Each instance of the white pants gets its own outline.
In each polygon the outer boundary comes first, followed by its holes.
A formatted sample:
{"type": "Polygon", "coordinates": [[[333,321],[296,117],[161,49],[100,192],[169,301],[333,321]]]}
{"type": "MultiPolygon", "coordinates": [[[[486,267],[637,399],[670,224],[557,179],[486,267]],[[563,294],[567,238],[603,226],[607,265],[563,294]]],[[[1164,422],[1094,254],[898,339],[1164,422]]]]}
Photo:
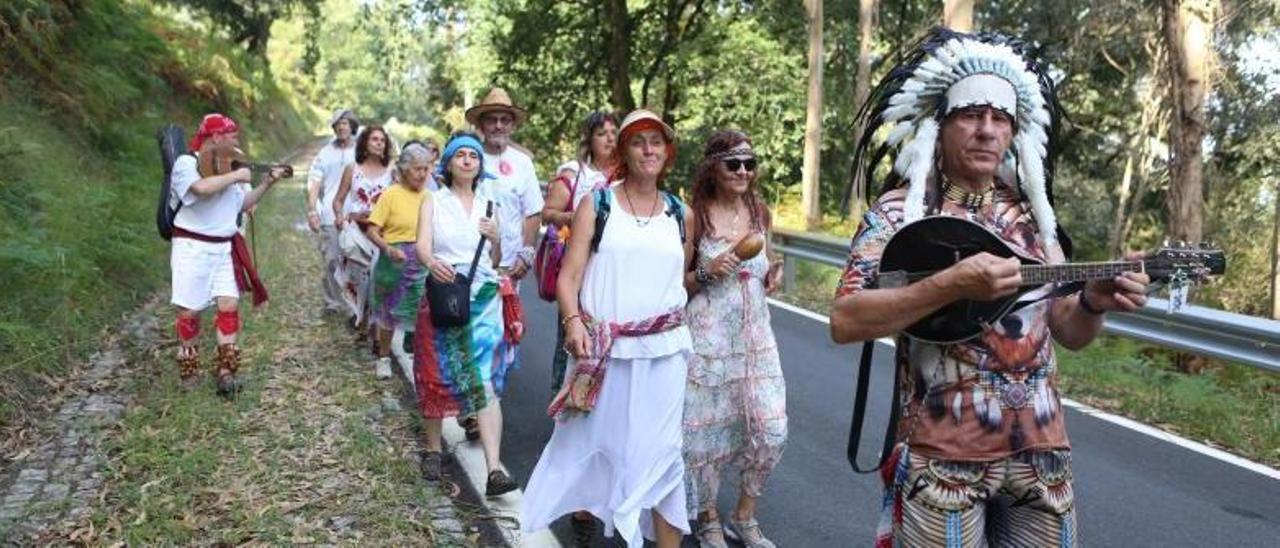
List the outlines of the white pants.
{"type": "Polygon", "coordinates": [[[171,303],[182,308],[198,311],[208,307],[216,297],[239,297],[239,291],[235,280],[230,242],[213,243],[178,237],[172,240],[171,253],[171,303]]]}
{"type": "Polygon", "coordinates": [[[341,266],[341,253],[338,242],[338,231],[334,225],[322,225],[319,232],[318,245],[323,261],[323,271],[322,283],[323,295],[326,308],[335,311],[344,311],[348,309],[344,299],[342,286],[336,280],[336,272],[341,266]]]}

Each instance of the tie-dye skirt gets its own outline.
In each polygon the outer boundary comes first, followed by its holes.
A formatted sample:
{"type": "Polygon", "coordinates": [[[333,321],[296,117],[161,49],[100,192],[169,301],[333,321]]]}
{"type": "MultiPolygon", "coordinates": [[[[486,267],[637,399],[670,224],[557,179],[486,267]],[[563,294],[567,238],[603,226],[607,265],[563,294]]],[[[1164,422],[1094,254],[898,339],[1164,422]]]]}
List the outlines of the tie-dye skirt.
{"type": "Polygon", "coordinates": [[[424,417],[431,418],[473,414],[485,408],[494,394],[488,386],[500,392],[498,377],[506,375],[502,363],[503,318],[498,282],[491,280],[478,283],[472,290],[470,323],[463,326],[439,329],[431,323],[428,300],[421,299],[414,336],[415,379],[419,401],[424,417]]]}
{"type": "Polygon", "coordinates": [[[406,259],[402,262],[395,262],[385,253],[380,253],[373,271],[373,280],[372,305],[374,322],[385,330],[393,330],[397,328],[411,329],[415,324],[419,303],[422,299],[427,270],[417,259],[414,242],[390,244],[405,254],[406,259]]]}

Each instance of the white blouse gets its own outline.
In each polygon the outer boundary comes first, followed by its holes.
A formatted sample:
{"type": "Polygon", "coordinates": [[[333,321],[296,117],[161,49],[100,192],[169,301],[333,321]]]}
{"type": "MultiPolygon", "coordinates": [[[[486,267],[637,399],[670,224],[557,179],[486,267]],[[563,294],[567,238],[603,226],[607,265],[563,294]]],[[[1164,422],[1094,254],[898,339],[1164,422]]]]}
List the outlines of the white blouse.
{"type": "MultiPolygon", "coordinates": [[[[467,212],[460,200],[449,187],[442,186],[433,193],[433,213],[431,230],[433,256],[451,265],[457,272],[465,274],[469,267],[481,238],[478,228],[479,221],[486,214],[486,204],[494,202],[490,187],[491,181],[484,181],[479,184],[475,191],[471,212],[467,212]]],[[[488,280],[497,277],[490,256],[492,242],[486,240],[484,249],[477,265],[476,280],[488,280]]],[[[473,291],[480,286],[472,285],[473,291]]]]}

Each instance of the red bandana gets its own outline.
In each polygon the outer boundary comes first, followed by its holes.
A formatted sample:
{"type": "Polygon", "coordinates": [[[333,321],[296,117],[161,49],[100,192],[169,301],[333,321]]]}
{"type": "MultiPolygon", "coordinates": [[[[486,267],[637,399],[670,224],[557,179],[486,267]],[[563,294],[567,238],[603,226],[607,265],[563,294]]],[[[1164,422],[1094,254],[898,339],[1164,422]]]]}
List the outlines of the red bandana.
{"type": "Polygon", "coordinates": [[[195,151],[199,151],[203,146],[205,139],[217,135],[238,132],[238,126],[234,120],[227,116],[217,113],[213,113],[205,116],[191,142],[190,150],[195,151]]]}

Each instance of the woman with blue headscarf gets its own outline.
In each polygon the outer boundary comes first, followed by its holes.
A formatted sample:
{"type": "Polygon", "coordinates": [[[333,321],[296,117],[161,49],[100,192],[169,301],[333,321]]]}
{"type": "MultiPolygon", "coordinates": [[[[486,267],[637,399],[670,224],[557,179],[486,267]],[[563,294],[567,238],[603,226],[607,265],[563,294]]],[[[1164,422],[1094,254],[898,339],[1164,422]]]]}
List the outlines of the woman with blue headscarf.
{"type": "Polygon", "coordinates": [[[489,212],[495,200],[483,169],[483,147],[475,134],[461,133],[453,136],[446,145],[439,169],[441,187],[422,205],[418,222],[417,255],[435,281],[447,283],[470,268],[478,246],[483,246],[488,258],[478,262],[470,284],[470,320],[466,325],[442,328],[432,324],[428,299],[422,299],[415,332],[415,379],[420,406],[426,421],[426,449],[422,457],[422,473],[427,480],[440,479],[443,458],[441,438],[442,419],[449,416],[476,415],[488,471],[486,496],[497,496],[517,489],[516,483],[501,469],[499,455],[502,425],[502,416],[495,387],[504,327],[496,268],[501,257],[498,222],[489,212]]]}

